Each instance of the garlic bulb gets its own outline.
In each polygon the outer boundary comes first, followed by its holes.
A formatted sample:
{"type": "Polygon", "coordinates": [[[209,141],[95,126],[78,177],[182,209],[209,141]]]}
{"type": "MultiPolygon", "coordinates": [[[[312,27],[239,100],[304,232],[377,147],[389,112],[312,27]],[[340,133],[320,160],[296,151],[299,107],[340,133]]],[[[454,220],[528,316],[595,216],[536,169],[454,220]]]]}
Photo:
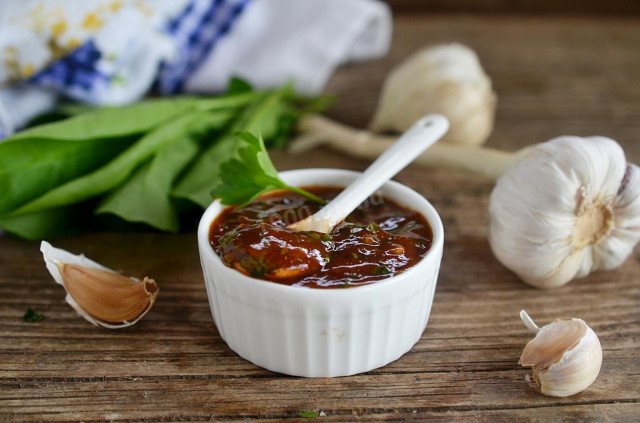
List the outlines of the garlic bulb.
{"type": "Polygon", "coordinates": [[[370,127],[375,131],[387,131],[404,132],[416,121],[426,114],[437,113],[445,115],[450,122],[450,131],[442,140],[454,143],[476,145],[484,143],[493,129],[496,100],[496,96],[491,87],[491,81],[484,72],[474,51],[462,44],[446,44],[423,49],[415,53],[392,70],[385,81],[379,102],[370,127]]]}
{"type": "Polygon", "coordinates": [[[591,385],[598,376],[602,361],[602,349],[598,338],[594,331],[581,319],[557,320],[539,329],[526,312],[522,309],[520,316],[524,324],[530,329],[537,332],[536,337],[527,344],[518,362],[523,366],[532,367],[534,381],[541,393],[551,396],[564,397],[579,393],[591,385]]]}
{"type": "Polygon", "coordinates": [[[64,250],[56,248],[47,242],[43,240],[41,248],[47,268],[56,282],[64,287],[67,292],[66,301],[73,308],[86,320],[94,325],[114,329],[131,326],[139,321],[149,312],[157,297],[159,290],[155,281],[145,277],[143,281],[122,275],[91,260],[82,255],[74,255],[64,250]]]}
{"type": "Polygon", "coordinates": [[[554,139],[533,148],[509,170],[499,178],[491,195],[489,211],[491,216],[489,238],[492,250],[497,258],[526,282],[540,288],[558,287],[575,278],[583,277],[596,270],[616,268],[627,258],[640,238],[640,170],[637,165],[627,164],[623,150],[615,141],[602,137],[583,138],[566,136],[554,139]]]}
{"type": "MultiPolygon", "coordinates": [[[[585,138],[564,136],[511,153],[494,149],[439,143],[416,159],[415,163],[436,167],[463,170],[498,179],[491,196],[489,209],[491,217],[489,239],[493,251],[497,258],[526,282],[540,288],[556,287],[600,269],[612,269],[623,263],[640,239],[640,169],[636,165],[627,163],[621,147],[613,140],[602,137],[589,137],[585,138]]],[[[389,147],[394,138],[356,130],[318,115],[303,118],[299,126],[303,133],[290,147],[290,152],[299,153],[320,145],[325,145],[357,158],[374,159],[389,147]]]]}

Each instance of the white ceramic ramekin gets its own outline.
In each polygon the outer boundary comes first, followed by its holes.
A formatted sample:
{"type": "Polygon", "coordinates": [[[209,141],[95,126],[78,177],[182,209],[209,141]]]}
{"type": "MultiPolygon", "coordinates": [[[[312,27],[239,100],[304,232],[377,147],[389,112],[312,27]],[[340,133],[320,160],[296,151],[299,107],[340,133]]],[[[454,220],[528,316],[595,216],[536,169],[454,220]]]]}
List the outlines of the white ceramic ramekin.
{"type": "MultiPolygon", "coordinates": [[[[347,289],[314,289],[288,286],[252,278],[224,265],[209,244],[208,236],[210,225],[224,207],[217,201],[210,205],[201,219],[198,230],[198,243],[207,291],[214,321],[222,337],[231,349],[247,360],[266,369],[291,375],[309,377],[327,377],[344,376],[368,371],[385,365],[399,358],[417,342],[426,326],[430,312],[443,250],[443,227],[437,212],[426,199],[406,186],[390,181],[380,190],[384,196],[423,214],[431,225],[434,237],[431,249],[419,263],[403,273],[380,282],[347,289]]],[[[360,174],[356,172],[332,169],[305,169],[280,173],[282,179],[292,186],[318,185],[329,186],[346,186],[360,174]]]]}

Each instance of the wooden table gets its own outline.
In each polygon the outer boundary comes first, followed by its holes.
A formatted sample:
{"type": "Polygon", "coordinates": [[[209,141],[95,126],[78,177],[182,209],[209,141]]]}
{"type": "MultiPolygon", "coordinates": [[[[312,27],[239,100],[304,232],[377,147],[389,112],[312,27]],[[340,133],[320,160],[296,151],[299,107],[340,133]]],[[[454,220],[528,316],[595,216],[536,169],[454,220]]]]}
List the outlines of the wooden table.
{"type": "MultiPolygon", "coordinates": [[[[89,326],[63,301],[64,293],[45,270],[37,244],[0,235],[0,419],[8,421],[187,420],[297,419],[305,411],[321,412],[322,421],[422,419],[496,421],[532,420],[537,421],[638,421],[640,417],[640,251],[638,247],[624,265],[613,271],[597,273],[548,293],[526,286],[494,259],[487,244],[487,207],[492,181],[456,172],[410,167],[396,178],[430,198],[443,218],[446,234],[444,258],[429,324],[418,344],[400,360],[366,374],[334,379],[303,379],[272,373],[242,360],[224,344],[212,322],[193,233],[178,235],[140,234],[93,234],[56,240],[53,244],[86,255],[130,274],[156,276],[162,291],[154,310],[137,326],[117,332],[89,326]],[[541,324],[557,318],[583,317],[600,336],[604,351],[603,368],[597,381],[584,393],[565,399],[543,397],[533,391],[524,380],[528,372],[517,365],[519,355],[531,336],[519,321],[518,312],[524,307],[541,324]],[[45,313],[45,321],[28,324],[21,318],[28,306],[45,313]]],[[[497,125],[488,145],[509,150],[564,134],[611,136],[623,145],[630,161],[640,162],[640,18],[473,17],[416,15],[397,18],[392,52],[385,60],[343,67],[331,80],[328,90],[338,94],[340,101],[329,114],[347,123],[364,126],[372,112],[384,74],[405,55],[426,43],[461,41],[477,50],[498,94],[497,125]]],[[[281,170],[303,166],[363,169],[367,165],[324,149],[298,157],[275,151],[275,163],[281,170]]]]}

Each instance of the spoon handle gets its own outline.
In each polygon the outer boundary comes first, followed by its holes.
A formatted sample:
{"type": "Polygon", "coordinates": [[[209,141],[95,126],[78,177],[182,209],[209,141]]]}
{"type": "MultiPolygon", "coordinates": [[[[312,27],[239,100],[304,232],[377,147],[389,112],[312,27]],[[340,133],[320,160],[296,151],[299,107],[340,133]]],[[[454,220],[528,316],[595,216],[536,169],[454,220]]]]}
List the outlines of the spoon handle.
{"type": "Polygon", "coordinates": [[[309,230],[328,233],[333,227],[342,221],[366,199],[390,179],[443,136],[449,128],[449,122],[443,115],[433,114],[421,118],[412,126],[389,148],[380,155],[361,175],[323,208],[308,218],[289,226],[290,229],[309,230]]]}

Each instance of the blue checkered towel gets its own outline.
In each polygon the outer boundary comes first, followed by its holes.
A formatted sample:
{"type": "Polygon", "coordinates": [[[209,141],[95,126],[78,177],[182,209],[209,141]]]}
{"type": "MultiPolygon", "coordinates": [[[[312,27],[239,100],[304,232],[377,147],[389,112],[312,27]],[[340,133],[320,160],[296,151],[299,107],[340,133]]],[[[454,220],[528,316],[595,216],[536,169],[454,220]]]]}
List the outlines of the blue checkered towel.
{"type": "Polygon", "coordinates": [[[92,104],[126,104],[137,100],[154,87],[161,95],[183,92],[219,92],[232,75],[244,76],[260,88],[274,86],[294,78],[300,92],[319,92],[337,65],[346,61],[379,57],[387,52],[391,30],[390,15],[387,6],[374,0],[96,0],[81,2],[74,0],[30,0],[4,4],[0,13],[0,139],[26,124],[33,117],[54,107],[59,99],[67,98],[92,104]]]}

